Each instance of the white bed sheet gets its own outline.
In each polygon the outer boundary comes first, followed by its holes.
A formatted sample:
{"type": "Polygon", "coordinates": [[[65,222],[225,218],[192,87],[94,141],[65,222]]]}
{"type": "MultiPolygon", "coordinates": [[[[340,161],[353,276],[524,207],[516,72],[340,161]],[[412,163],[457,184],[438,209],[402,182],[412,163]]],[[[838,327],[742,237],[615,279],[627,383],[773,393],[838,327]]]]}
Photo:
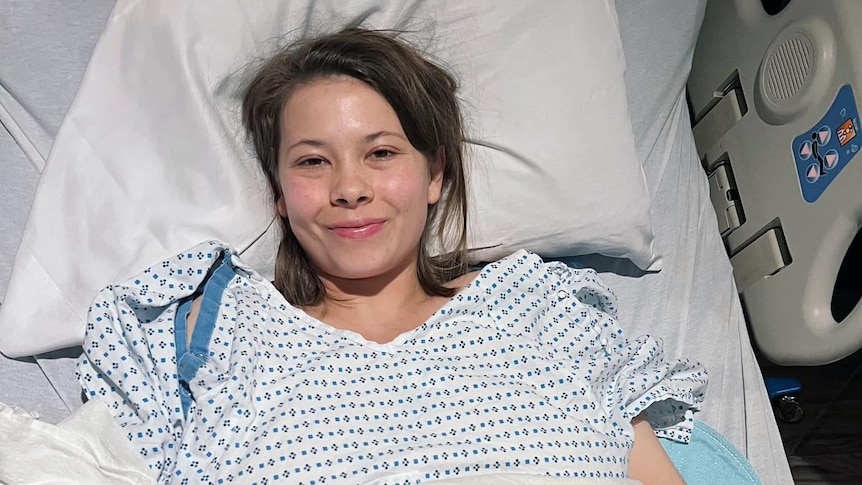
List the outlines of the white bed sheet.
{"type": "MultiPolygon", "coordinates": [[[[40,173],[64,116],[74,97],[90,56],[115,0],[0,0],[0,130],[0,305],[5,292],[15,255],[35,192],[40,173]]],[[[68,374],[70,359],[68,353],[48,356],[41,368],[34,359],[10,360],[0,354],[0,402],[16,405],[38,413],[50,422],[56,422],[65,417],[80,401],[80,392],[68,374]],[[54,372],[64,378],[52,379],[60,386],[61,392],[45,376],[54,372]]]]}
{"type": "MultiPolygon", "coordinates": [[[[662,273],[642,275],[624,262],[594,259],[620,297],[620,314],[630,333],[647,332],[663,336],[668,355],[687,355],[702,361],[710,373],[711,381],[704,410],[699,417],[722,433],[746,455],[767,485],[793,482],[745,327],[729,264],[720,241],[704,177],[695,154],[683,89],[704,4],[687,0],[658,0],[651,2],[617,1],[628,70],[626,76],[635,134],[653,200],[652,208],[659,249],[666,259],[662,273]]],[[[51,83],[19,82],[17,99],[39,99],[39,103],[17,103],[22,109],[13,115],[31,135],[40,155],[47,156],[45,138],[52,139],[59,124],[58,113],[64,113],[113,0],[31,2],[0,0],[0,18],[14,21],[14,29],[3,28],[3,32],[39,32],[35,35],[10,36],[17,46],[0,37],[0,85],[9,87],[6,59],[14,53],[17,59],[62,57],[67,66],[48,71],[51,83]],[[77,58],[58,56],[58,45],[74,44],[77,58]],[[28,15],[5,16],[11,7],[19,13],[26,2],[28,15]]],[[[35,361],[11,361],[0,356],[0,400],[39,412],[47,421],[58,422],[82,401],[73,373],[75,351],[40,357],[35,361]]],[[[12,228],[20,239],[39,169],[5,130],[0,136],[0,194],[15,194],[0,200],[2,215],[0,228],[12,228]]],[[[17,242],[13,233],[0,242],[0,295],[5,286],[17,242]]],[[[17,67],[22,75],[28,69],[25,62],[17,67]]],[[[7,97],[0,100],[7,107],[7,97]]]]}
{"type": "Polygon", "coordinates": [[[0,221],[0,302],[5,292],[16,250],[21,237],[40,173],[59,127],[76,92],[91,53],[115,0],[0,0],[0,123],[6,129],[0,129],[0,221]]]}

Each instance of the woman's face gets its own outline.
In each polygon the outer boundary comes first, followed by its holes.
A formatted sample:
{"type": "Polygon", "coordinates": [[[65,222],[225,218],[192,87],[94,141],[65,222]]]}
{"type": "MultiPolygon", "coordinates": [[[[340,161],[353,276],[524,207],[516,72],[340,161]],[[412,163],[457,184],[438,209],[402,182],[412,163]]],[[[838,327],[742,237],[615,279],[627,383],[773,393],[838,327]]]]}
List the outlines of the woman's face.
{"type": "Polygon", "coordinates": [[[279,156],[279,179],[283,196],[276,201],[279,215],[287,218],[294,234],[321,277],[347,279],[370,278],[401,270],[416,263],[419,240],[426,222],[428,205],[439,201],[442,183],[442,161],[436,160],[431,163],[410,144],[393,109],[381,95],[360,81],[347,77],[336,77],[313,82],[296,89],[286,102],[282,112],[281,145],[279,156]]]}

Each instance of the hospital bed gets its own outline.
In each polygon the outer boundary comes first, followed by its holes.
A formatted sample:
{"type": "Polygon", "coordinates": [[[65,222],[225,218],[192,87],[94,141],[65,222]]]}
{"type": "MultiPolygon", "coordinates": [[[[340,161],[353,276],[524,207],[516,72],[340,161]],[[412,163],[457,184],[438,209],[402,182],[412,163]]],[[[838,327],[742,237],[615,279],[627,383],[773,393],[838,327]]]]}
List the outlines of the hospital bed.
{"type": "Polygon", "coordinates": [[[862,344],[862,305],[858,305],[862,290],[862,202],[858,190],[862,177],[862,166],[856,158],[860,145],[858,104],[860,56],[858,30],[845,21],[862,15],[859,2],[775,2],[768,13],[755,2],[714,2],[709,5],[688,84],[698,153],[709,173],[716,207],[754,338],[766,357],[780,365],[820,365],[839,360],[858,350],[862,344]]]}
{"type": "MultiPolygon", "coordinates": [[[[571,262],[596,267],[619,297],[620,318],[630,336],[648,332],[662,337],[669,358],[688,356],[703,363],[711,376],[704,410],[696,417],[722,433],[750,462],[765,484],[792,483],[784,450],[749,338],[732,272],[710,200],[708,182],[695,147],[684,90],[706,3],[681,0],[634,2],[620,0],[615,8],[626,66],[624,81],[634,152],[642,165],[651,229],[646,253],[659,257],[637,257],[611,251],[577,257],[571,262]]],[[[124,12],[113,10],[114,0],[23,2],[5,0],[0,1],[0,118],[5,128],[0,134],[0,206],[2,210],[0,244],[0,294],[6,293],[3,310],[18,297],[12,265],[21,266],[21,254],[34,248],[19,246],[31,206],[38,205],[49,182],[39,178],[47,163],[63,159],[63,154],[49,151],[56,136],[76,121],[65,112],[82,107],[72,102],[82,78],[89,83],[96,75],[92,66],[85,79],[84,71],[101,33],[99,50],[110,36],[102,30],[124,12]]],[[[5,352],[17,358],[0,357],[0,401],[37,412],[47,421],[59,422],[83,402],[74,374],[74,364],[80,349],[34,345],[40,354],[29,358],[20,349],[9,352],[9,322],[4,320],[5,352]]],[[[52,214],[58,229],[76,214],[52,214]]],[[[139,54],[129,45],[119,47],[127,61],[139,54]]],[[[104,98],[102,109],[110,110],[112,100],[104,98]]],[[[584,144],[590,141],[590,132],[580,132],[584,144]]],[[[46,342],[58,336],[42,333],[46,342]]],[[[139,2],[120,2],[124,8],[139,2]]],[[[33,214],[46,216],[35,208],[33,214]]]]}

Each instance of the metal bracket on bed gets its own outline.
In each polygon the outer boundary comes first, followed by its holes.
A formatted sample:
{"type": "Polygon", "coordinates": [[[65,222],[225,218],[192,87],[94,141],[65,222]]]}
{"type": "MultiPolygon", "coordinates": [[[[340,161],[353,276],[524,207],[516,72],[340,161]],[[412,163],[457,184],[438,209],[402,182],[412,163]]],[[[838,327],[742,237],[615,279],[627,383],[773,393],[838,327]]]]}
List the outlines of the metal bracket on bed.
{"type": "Polygon", "coordinates": [[[730,160],[726,153],[709,165],[708,178],[711,202],[716,215],[720,233],[734,269],[734,276],[739,293],[743,291],[753,283],[761,279],[770,277],[791,264],[792,260],[780,221],[778,217],[758,231],[754,236],[741,243],[732,244],[728,236],[747,221],[730,160]]]}
{"type": "Polygon", "coordinates": [[[693,133],[700,157],[704,162],[704,168],[708,173],[715,167],[707,163],[706,153],[711,148],[740,120],[748,113],[748,107],[739,78],[738,71],[734,71],[712,94],[712,98],[700,112],[693,114],[693,133]]]}
{"type": "Polygon", "coordinates": [[[734,269],[733,273],[739,292],[742,292],[758,280],[771,277],[792,263],[791,257],[780,221],[776,219],[755,237],[744,243],[738,248],[730,248],[730,260],[734,269]]]}
{"type": "Polygon", "coordinates": [[[742,204],[729,160],[725,156],[719,164],[708,173],[708,178],[711,201],[717,217],[720,233],[723,238],[735,229],[741,226],[746,220],[742,204]]]}
{"type": "Polygon", "coordinates": [[[716,214],[718,225],[734,270],[738,291],[742,292],[754,282],[774,275],[790,264],[792,260],[780,222],[777,218],[762,228],[753,236],[741,243],[732,244],[728,236],[747,221],[730,158],[726,152],[711,161],[707,153],[748,113],[748,107],[740,80],[738,71],[734,71],[714,92],[712,100],[694,117],[693,135],[708,178],[711,201],[716,214]]]}

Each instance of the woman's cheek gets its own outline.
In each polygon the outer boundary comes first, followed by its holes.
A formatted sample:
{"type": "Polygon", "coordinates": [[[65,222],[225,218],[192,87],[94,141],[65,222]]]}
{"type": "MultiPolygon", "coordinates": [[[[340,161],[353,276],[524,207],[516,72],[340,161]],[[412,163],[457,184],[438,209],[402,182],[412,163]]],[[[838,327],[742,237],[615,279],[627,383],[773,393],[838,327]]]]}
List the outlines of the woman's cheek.
{"type": "Polygon", "coordinates": [[[319,187],[307,180],[295,178],[287,180],[283,187],[283,191],[285,202],[290,212],[295,212],[306,213],[312,211],[314,206],[320,204],[321,198],[328,198],[319,187]]]}
{"type": "Polygon", "coordinates": [[[398,176],[389,178],[385,184],[386,188],[386,192],[393,203],[403,211],[413,210],[415,205],[420,204],[424,207],[427,196],[427,181],[423,181],[414,174],[401,174],[398,176]]]}

